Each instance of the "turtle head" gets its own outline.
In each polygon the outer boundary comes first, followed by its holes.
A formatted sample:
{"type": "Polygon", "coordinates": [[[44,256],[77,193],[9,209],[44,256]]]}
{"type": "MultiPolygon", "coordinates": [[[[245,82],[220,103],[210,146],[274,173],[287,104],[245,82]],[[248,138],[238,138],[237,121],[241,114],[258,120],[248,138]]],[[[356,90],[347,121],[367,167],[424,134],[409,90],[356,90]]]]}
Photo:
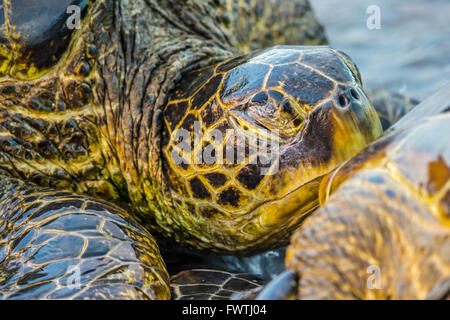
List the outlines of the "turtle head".
{"type": "Polygon", "coordinates": [[[305,215],[317,207],[318,189],[321,178],[341,163],[355,154],[380,135],[382,131],[376,112],[364,94],[357,69],[348,57],[328,47],[301,47],[283,46],[233,59],[213,67],[198,71],[181,82],[164,114],[166,124],[163,137],[164,174],[179,210],[187,209],[182,217],[193,216],[189,228],[197,230],[198,236],[205,239],[208,247],[220,252],[244,252],[267,249],[278,244],[289,236],[288,230],[295,228],[305,215]]]}

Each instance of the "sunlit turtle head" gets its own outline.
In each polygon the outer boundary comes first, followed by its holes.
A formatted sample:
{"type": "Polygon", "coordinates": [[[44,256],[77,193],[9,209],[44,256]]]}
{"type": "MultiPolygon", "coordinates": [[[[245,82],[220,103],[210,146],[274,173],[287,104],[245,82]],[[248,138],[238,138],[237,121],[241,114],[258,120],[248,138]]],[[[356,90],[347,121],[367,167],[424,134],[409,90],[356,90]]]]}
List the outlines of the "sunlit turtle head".
{"type": "Polygon", "coordinates": [[[207,247],[219,252],[250,252],[253,248],[264,249],[275,245],[286,239],[291,229],[298,225],[302,218],[317,206],[317,190],[321,177],[357,152],[381,134],[381,126],[375,111],[363,92],[357,69],[348,57],[328,47],[300,47],[286,46],[273,48],[227,61],[192,73],[182,80],[164,112],[163,157],[164,176],[175,204],[175,219],[180,219],[198,239],[191,240],[198,247],[207,247]]]}

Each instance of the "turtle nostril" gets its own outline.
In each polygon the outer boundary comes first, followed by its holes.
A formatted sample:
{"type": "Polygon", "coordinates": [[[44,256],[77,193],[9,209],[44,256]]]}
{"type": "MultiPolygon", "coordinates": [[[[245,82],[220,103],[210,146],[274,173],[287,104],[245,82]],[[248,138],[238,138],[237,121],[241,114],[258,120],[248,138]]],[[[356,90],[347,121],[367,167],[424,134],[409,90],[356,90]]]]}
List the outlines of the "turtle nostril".
{"type": "Polygon", "coordinates": [[[359,100],[359,96],[358,92],[354,89],[352,88],[350,91],[351,94],[354,99],[359,100]]]}
{"type": "Polygon", "coordinates": [[[338,98],[338,102],[340,106],[340,107],[345,108],[349,103],[350,102],[348,98],[345,94],[340,94],[338,98]]]}

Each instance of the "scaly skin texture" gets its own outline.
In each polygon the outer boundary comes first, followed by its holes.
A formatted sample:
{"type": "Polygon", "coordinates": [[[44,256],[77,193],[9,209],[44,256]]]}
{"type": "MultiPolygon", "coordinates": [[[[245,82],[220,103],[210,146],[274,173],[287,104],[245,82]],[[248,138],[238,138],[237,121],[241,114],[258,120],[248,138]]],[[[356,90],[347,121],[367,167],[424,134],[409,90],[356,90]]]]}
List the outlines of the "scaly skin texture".
{"type": "MultiPolygon", "coordinates": [[[[360,88],[361,83],[350,60],[329,48],[321,54],[312,53],[307,60],[306,75],[281,68],[275,73],[275,78],[287,83],[283,99],[290,98],[299,106],[304,123],[301,130],[285,122],[273,123],[270,129],[289,133],[280,173],[274,176],[264,197],[255,202],[253,194],[245,200],[239,196],[237,209],[232,199],[218,208],[226,210],[224,215],[209,211],[200,216],[189,208],[190,193],[181,193],[181,198],[175,196],[181,184],[164,162],[162,153],[163,133],[168,131],[165,113],[179,81],[207,66],[214,66],[244,51],[253,49],[266,24],[266,44],[284,42],[319,43],[323,42],[323,30],[314,20],[306,1],[300,0],[281,6],[293,10],[275,9],[282,16],[277,19],[267,14],[271,1],[262,9],[256,1],[104,0],[92,2],[78,1],[85,15],[78,30],[64,31],[72,37],[63,50],[50,42],[48,51],[29,51],[34,36],[20,18],[20,1],[5,1],[5,21],[2,36],[6,45],[2,50],[2,76],[0,86],[0,173],[34,183],[91,195],[116,203],[135,215],[143,225],[183,244],[215,252],[242,254],[269,249],[285,241],[290,230],[317,205],[317,189],[320,177],[382,133],[379,121],[360,88]],[[296,218],[289,215],[299,204],[305,204],[302,212],[296,218]],[[255,214],[241,210],[246,204],[248,210],[266,202],[255,214]],[[305,87],[297,87],[289,78],[303,79],[305,87]],[[248,34],[251,43],[246,44],[237,35],[248,34]],[[254,29],[243,23],[246,19],[259,27],[254,29]],[[358,94],[358,102],[351,97],[352,87],[358,94]],[[300,180],[289,188],[287,182],[293,179],[300,180]],[[345,74],[351,78],[337,79],[339,73],[345,74]],[[343,93],[342,107],[338,108],[337,103],[343,93]],[[290,31],[280,36],[280,27],[290,31]],[[306,95],[306,102],[295,99],[306,95]],[[304,188],[285,195],[294,190],[292,186],[304,188]],[[302,137],[303,143],[292,143],[302,137]],[[323,57],[339,58],[330,61],[323,57]],[[37,53],[30,56],[23,52],[37,53]]],[[[240,90],[228,104],[238,106],[237,98],[249,99],[254,94],[240,90]]],[[[49,17],[58,16],[60,5],[52,6],[53,0],[46,0],[49,17]]],[[[35,20],[37,31],[46,31],[44,22],[35,20]]],[[[210,97],[220,89],[213,86],[205,93],[210,97]]],[[[261,72],[259,81],[269,77],[269,72],[261,72]]],[[[269,68],[277,64],[261,61],[269,68]]],[[[180,88],[182,92],[192,95],[187,88],[180,88]]],[[[230,169],[232,176],[241,168],[230,169]]],[[[196,207],[202,199],[194,198],[196,207]]],[[[282,82],[272,86],[282,88],[282,82]]],[[[277,55],[283,50],[274,48],[277,55]]],[[[54,35],[56,43],[61,35],[54,35]]],[[[240,64],[247,64],[244,57],[240,64]]],[[[233,72],[230,66],[226,71],[233,72]]]]}
{"type": "MultiPolygon", "coordinates": [[[[123,1],[98,1],[89,6],[89,12],[81,24],[81,29],[73,31],[72,40],[61,57],[48,69],[41,70],[21,81],[13,71],[4,77],[0,85],[1,96],[0,101],[0,171],[4,174],[40,184],[85,193],[118,203],[126,207],[133,202],[133,211],[139,211],[142,207],[147,212],[161,211],[154,198],[160,187],[159,139],[161,125],[160,112],[167,99],[167,94],[183,72],[209,64],[231,54],[222,48],[227,43],[219,44],[212,40],[222,37],[209,31],[197,36],[194,27],[189,28],[178,25],[176,19],[172,19],[172,25],[167,22],[165,15],[174,4],[165,2],[123,1]]],[[[185,14],[195,10],[195,15],[201,14],[193,4],[191,8],[186,6],[185,14]]],[[[205,26],[213,25],[212,19],[205,26]]],[[[180,9],[185,5],[177,4],[180,9]]]]}
{"type": "Polygon", "coordinates": [[[0,299],[168,299],[170,296],[168,275],[154,239],[147,231],[140,226],[122,209],[103,201],[49,188],[41,188],[12,179],[0,176],[0,299]]]}
{"type": "Polygon", "coordinates": [[[40,1],[28,0],[2,0],[2,5],[0,11],[0,36],[3,40],[0,44],[0,76],[11,76],[17,79],[35,79],[41,76],[60,59],[71,39],[71,29],[64,24],[66,16],[62,14],[72,4],[76,4],[80,10],[80,17],[85,16],[89,0],[62,0],[58,1],[44,0],[40,1]]]}
{"type": "Polygon", "coordinates": [[[323,206],[293,235],[286,259],[288,266],[300,276],[297,299],[450,299],[450,141],[442,138],[450,135],[448,124],[450,119],[449,108],[450,97],[448,87],[426,102],[418,106],[408,117],[401,121],[382,139],[371,145],[363,152],[342,166],[323,180],[320,193],[323,206]]]}

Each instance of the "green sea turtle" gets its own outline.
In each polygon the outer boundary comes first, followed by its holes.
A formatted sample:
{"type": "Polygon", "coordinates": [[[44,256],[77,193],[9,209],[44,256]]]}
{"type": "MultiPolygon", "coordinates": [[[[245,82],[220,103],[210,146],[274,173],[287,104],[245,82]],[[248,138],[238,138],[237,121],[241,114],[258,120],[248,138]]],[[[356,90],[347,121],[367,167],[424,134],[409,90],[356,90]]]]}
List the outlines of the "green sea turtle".
{"type": "Polygon", "coordinates": [[[259,296],[268,299],[291,297],[308,299],[450,299],[450,145],[449,141],[450,105],[449,85],[423,102],[390,129],[382,138],[371,144],[362,152],[342,165],[323,180],[320,188],[321,208],[310,217],[294,234],[287,252],[286,265],[290,270],[275,280],[259,296]]]}
{"type": "MultiPolygon", "coordinates": [[[[123,271],[121,262],[114,258],[113,264],[101,269],[101,258],[94,267],[104,271],[108,281],[100,277],[86,285],[91,295],[77,297],[168,298],[167,275],[155,242],[134,220],[159,236],[208,252],[242,255],[265,251],[285,243],[293,229],[318,205],[317,190],[322,177],[380,135],[382,130],[378,116],[363,91],[358,69],[345,53],[326,47],[311,46],[325,43],[323,29],[315,20],[307,1],[274,1],[201,0],[193,1],[126,0],[66,1],[4,0],[1,8],[0,53],[0,174],[3,187],[0,196],[10,202],[0,210],[1,232],[11,243],[22,239],[25,250],[13,255],[9,245],[3,244],[0,265],[0,292],[5,299],[34,286],[34,297],[50,298],[67,272],[58,262],[70,256],[80,266],[88,260],[84,254],[111,258],[118,247],[126,244],[134,248],[133,270],[123,271]],[[98,221],[117,212],[121,218],[120,229],[136,231],[116,240],[115,246],[91,252],[89,246],[81,251],[64,250],[64,242],[42,241],[42,250],[64,252],[56,261],[49,261],[50,277],[43,282],[28,282],[28,274],[36,275],[44,266],[29,268],[21,253],[39,248],[34,237],[46,232],[47,222],[69,219],[58,229],[65,241],[71,236],[87,245],[93,232],[99,241],[109,243],[111,236],[98,221]],[[188,156],[195,159],[215,143],[208,135],[213,128],[227,138],[228,129],[245,142],[243,161],[238,161],[239,145],[231,144],[235,162],[213,163],[177,163],[172,154],[181,147],[177,135],[182,128],[193,137],[188,156]],[[33,223],[36,206],[42,206],[46,221],[31,224],[23,239],[9,229],[12,217],[23,215],[33,223]],[[24,287],[11,275],[18,260],[23,264],[24,287]],[[78,230],[72,230],[72,220],[85,213],[89,220],[78,230]],[[195,140],[196,123],[207,143],[195,140]],[[266,144],[270,151],[258,149],[252,154],[252,147],[266,144]],[[306,46],[278,46],[260,50],[277,44],[310,45],[306,46]],[[70,195],[61,191],[68,190],[79,195],[70,195]],[[77,198],[75,207],[70,197],[77,198]],[[97,203],[91,212],[90,203],[97,203]]],[[[227,154],[225,140],[213,152],[227,154]]]]}
{"type": "MultiPolygon", "coordinates": [[[[102,198],[125,208],[144,226],[182,244],[218,253],[247,254],[272,248],[286,241],[289,233],[305,215],[317,206],[317,188],[321,177],[381,134],[381,127],[376,113],[364,94],[354,64],[340,52],[327,47],[280,46],[244,55],[239,54],[240,39],[233,37],[233,23],[226,16],[236,17],[234,10],[241,1],[77,1],[83,17],[79,29],[67,29],[65,8],[74,1],[57,2],[49,0],[43,2],[27,1],[6,1],[4,6],[2,80],[0,84],[0,172],[28,182],[102,198]],[[205,137],[207,129],[215,128],[223,133],[230,129],[251,143],[279,145],[279,153],[273,153],[274,160],[266,166],[270,174],[262,175],[262,163],[252,164],[256,154],[245,153],[244,160],[229,164],[175,164],[171,150],[177,146],[176,129],[186,129],[191,134],[196,120],[200,122],[205,137]],[[22,2],[27,2],[44,12],[48,19],[26,20],[22,2]],[[300,207],[302,213],[294,216],[290,213],[300,207]],[[279,133],[273,140],[268,140],[268,134],[279,133]],[[60,30],[54,33],[45,30],[60,30]]],[[[287,27],[300,16],[309,21],[309,8],[304,1],[297,1],[291,12],[284,12],[289,21],[280,20],[276,27],[287,27]]],[[[249,22],[270,24],[265,9],[248,0],[251,11],[241,13],[249,22]]],[[[309,43],[322,41],[308,38],[311,31],[297,42],[309,43]]],[[[189,154],[193,156],[197,146],[203,152],[206,147],[195,145],[189,154]]],[[[264,152],[258,149],[258,156],[264,157],[264,152]]]]}

